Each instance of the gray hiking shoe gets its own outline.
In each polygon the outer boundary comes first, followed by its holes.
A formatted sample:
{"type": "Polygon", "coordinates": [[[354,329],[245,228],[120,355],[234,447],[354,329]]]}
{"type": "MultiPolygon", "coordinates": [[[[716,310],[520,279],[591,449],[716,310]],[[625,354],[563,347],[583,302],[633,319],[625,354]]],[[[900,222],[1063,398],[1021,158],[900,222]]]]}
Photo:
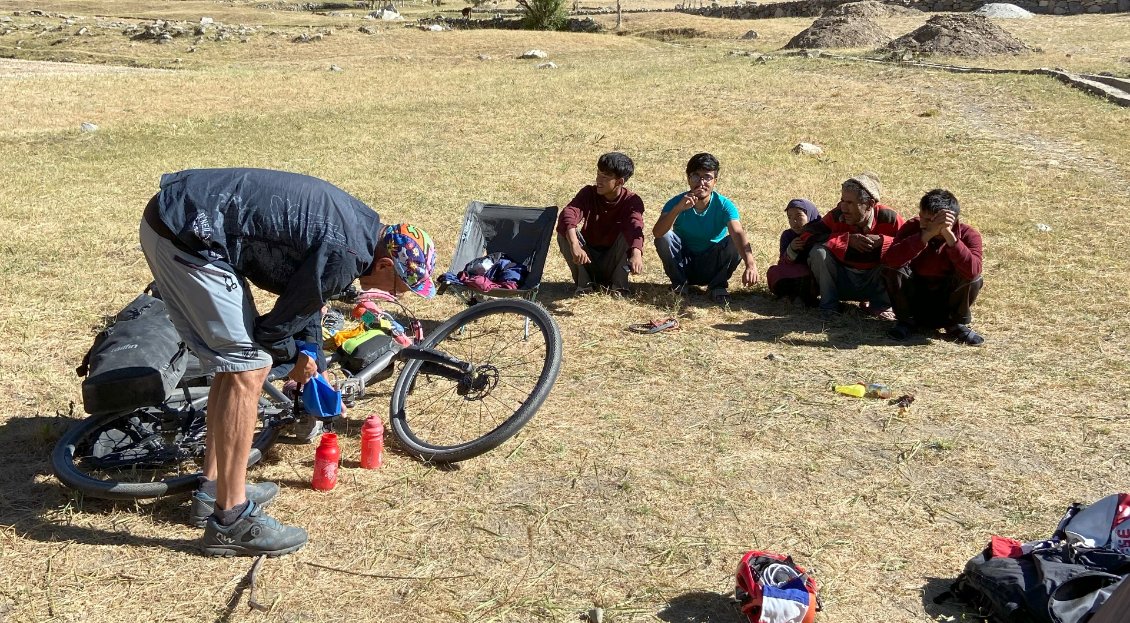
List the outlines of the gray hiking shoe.
{"type": "Polygon", "coordinates": [[[229,526],[222,526],[213,515],[208,519],[202,542],[202,550],[205,555],[214,557],[253,556],[265,555],[269,557],[276,557],[294,552],[303,547],[308,541],[307,532],[301,527],[284,525],[273,518],[262,513],[261,507],[250,501],[248,507],[235,523],[229,526]]]}
{"type": "MultiPolygon", "coordinates": [[[[202,490],[198,489],[191,496],[189,524],[194,527],[205,528],[209,517],[214,513],[215,498],[202,490]]],[[[253,502],[258,506],[266,506],[277,496],[279,489],[277,484],[270,482],[252,483],[246,485],[245,494],[247,499],[253,502]]]]}

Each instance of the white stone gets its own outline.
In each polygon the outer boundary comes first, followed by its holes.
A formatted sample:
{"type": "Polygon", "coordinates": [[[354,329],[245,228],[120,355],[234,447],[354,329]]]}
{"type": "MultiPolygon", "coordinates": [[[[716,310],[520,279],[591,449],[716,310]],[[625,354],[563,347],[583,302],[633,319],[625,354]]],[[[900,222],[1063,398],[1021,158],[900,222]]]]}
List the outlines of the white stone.
{"type": "Polygon", "coordinates": [[[330,71],[335,72],[342,72],[343,70],[341,67],[335,64],[331,64],[329,68],[330,71]]]}
{"type": "Polygon", "coordinates": [[[1036,230],[1040,232],[1051,232],[1052,230],[1051,226],[1043,223],[1037,223],[1035,226],[1036,230]]]}
{"type": "Polygon", "coordinates": [[[214,22],[213,18],[209,17],[201,17],[199,23],[201,25],[210,25],[214,23],[214,22]]]}
{"type": "Polygon", "coordinates": [[[425,30],[433,32],[440,32],[445,30],[443,26],[439,24],[432,24],[422,28],[425,30]]]}
{"type": "Polygon", "coordinates": [[[802,142],[797,144],[792,150],[792,153],[814,156],[820,155],[824,153],[822,148],[814,144],[802,142]]]}
{"type": "Polygon", "coordinates": [[[983,5],[971,13],[997,19],[1029,19],[1033,17],[1032,13],[1016,5],[1005,3],[991,3],[983,5]]]}
{"type": "Polygon", "coordinates": [[[80,130],[87,133],[96,132],[99,128],[99,126],[93,123],[89,122],[82,122],[80,126],[80,130]]]}
{"type": "Polygon", "coordinates": [[[543,59],[548,58],[548,54],[544,51],[537,49],[531,49],[523,53],[519,58],[522,59],[543,59]]]}
{"type": "Polygon", "coordinates": [[[398,12],[385,9],[372,12],[369,15],[376,19],[391,21],[403,20],[404,19],[398,12]]]}
{"type": "Polygon", "coordinates": [[[559,67],[553,62],[547,62],[536,65],[537,69],[555,69],[559,67]]]}

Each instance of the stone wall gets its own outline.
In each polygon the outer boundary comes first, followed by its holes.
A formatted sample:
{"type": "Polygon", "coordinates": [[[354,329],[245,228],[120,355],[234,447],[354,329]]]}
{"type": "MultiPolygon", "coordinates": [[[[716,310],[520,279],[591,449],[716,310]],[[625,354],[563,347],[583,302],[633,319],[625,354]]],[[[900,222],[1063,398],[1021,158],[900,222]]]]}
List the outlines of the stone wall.
{"type": "MultiPolygon", "coordinates": [[[[931,12],[966,12],[974,10],[991,1],[1009,2],[1034,13],[1062,15],[1089,13],[1105,13],[1130,12],[1130,0],[902,0],[888,3],[931,12]]],[[[707,7],[700,9],[686,9],[685,12],[706,16],[736,19],[757,19],[783,17],[817,17],[833,7],[857,0],[795,0],[771,4],[760,4],[753,2],[740,5],[707,7]]]]}

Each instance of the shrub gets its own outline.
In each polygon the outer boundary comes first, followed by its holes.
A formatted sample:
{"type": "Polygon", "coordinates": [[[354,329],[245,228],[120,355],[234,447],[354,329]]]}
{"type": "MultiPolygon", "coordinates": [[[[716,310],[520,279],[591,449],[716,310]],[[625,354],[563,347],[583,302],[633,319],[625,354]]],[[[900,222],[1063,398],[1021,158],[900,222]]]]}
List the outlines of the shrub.
{"type": "Polygon", "coordinates": [[[559,30],[565,23],[566,19],[565,0],[516,0],[525,12],[524,24],[528,28],[540,30],[559,30]]]}

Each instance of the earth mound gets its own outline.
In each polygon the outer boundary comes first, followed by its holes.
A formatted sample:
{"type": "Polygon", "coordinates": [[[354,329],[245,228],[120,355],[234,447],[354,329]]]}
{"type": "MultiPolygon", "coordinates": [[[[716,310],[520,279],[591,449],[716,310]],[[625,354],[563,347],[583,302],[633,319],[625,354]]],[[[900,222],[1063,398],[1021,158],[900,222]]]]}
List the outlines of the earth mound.
{"type": "Polygon", "coordinates": [[[891,41],[891,37],[875,22],[871,18],[853,15],[826,15],[819,18],[809,27],[792,38],[783,48],[788,49],[860,48],[880,46],[891,41]]]}
{"type": "Polygon", "coordinates": [[[887,4],[873,0],[863,0],[865,1],[845,3],[834,8],[824,15],[837,15],[866,17],[871,19],[921,14],[920,10],[904,6],[887,4]]]}
{"type": "Polygon", "coordinates": [[[979,57],[1006,54],[1018,54],[1031,51],[1029,47],[1020,40],[983,16],[970,14],[935,15],[919,28],[886,44],[885,49],[895,52],[911,52],[918,55],[932,55],[970,57],[979,57]]]}

